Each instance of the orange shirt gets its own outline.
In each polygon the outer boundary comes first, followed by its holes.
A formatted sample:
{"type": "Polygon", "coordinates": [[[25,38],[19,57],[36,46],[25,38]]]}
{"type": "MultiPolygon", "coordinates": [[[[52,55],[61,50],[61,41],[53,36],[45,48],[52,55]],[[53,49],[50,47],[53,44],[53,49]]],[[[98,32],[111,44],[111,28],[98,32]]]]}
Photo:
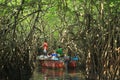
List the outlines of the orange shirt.
{"type": "Polygon", "coordinates": [[[48,48],[48,43],[46,42],[43,43],[43,48],[47,50],[48,48]]]}

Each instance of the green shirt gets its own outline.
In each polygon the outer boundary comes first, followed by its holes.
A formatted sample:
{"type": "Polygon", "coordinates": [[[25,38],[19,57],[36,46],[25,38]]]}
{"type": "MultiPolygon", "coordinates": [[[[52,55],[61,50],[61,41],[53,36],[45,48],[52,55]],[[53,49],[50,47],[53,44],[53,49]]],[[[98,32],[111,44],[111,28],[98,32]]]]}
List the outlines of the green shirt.
{"type": "Polygon", "coordinates": [[[60,54],[60,57],[63,53],[63,52],[62,48],[60,48],[56,50],[56,53],[60,54]]]}

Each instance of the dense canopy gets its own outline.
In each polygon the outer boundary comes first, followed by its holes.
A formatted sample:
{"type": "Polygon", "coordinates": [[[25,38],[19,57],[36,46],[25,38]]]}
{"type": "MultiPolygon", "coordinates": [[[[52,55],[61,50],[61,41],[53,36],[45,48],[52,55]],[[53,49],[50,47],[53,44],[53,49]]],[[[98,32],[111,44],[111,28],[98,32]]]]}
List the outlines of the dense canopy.
{"type": "MultiPolygon", "coordinates": [[[[36,52],[36,48],[38,45],[42,45],[42,42],[46,39],[47,39],[49,46],[49,50],[53,49],[51,48],[55,48],[59,45],[60,45],[64,48],[64,52],[68,54],[69,47],[72,52],[72,54],[77,53],[78,53],[81,60],[81,66],[82,66],[89,69],[86,72],[92,71],[92,74],[95,74],[97,71],[97,76],[100,80],[103,79],[107,79],[112,80],[116,78],[119,78],[120,70],[119,64],[120,60],[120,0],[0,0],[0,55],[0,73],[1,79],[14,80],[23,80],[21,78],[23,70],[27,73],[32,74],[33,70],[33,62],[34,56],[36,52]],[[17,77],[13,77],[11,72],[15,72],[17,77]],[[90,63],[88,66],[86,59],[90,63]],[[25,71],[27,67],[28,71],[25,71]],[[89,67],[92,66],[92,69],[89,67]],[[88,60],[89,57],[90,60],[88,60]]],[[[89,72],[88,76],[91,74],[89,72]]]]}

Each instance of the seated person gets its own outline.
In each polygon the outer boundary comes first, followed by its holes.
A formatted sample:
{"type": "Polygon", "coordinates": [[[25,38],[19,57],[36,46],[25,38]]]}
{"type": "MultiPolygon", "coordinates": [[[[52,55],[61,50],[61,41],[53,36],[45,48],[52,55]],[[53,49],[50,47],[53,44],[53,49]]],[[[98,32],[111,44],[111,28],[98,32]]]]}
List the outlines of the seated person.
{"type": "Polygon", "coordinates": [[[58,53],[60,57],[65,56],[63,54],[63,50],[59,45],[58,48],[56,51],[56,53],[58,53]]]}
{"type": "Polygon", "coordinates": [[[73,60],[77,61],[79,59],[77,54],[76,54],[72,57],[72,61],[73,60]]]}
{"type": "Polygon", "coordinates": [[[64,54],[64,58],[65,60],[69,60],[69,56],[66,55],[68,54],[64,54]]]}
{"type": "Polygon", "coordinates": [[[51,53],[52,58],[50,59],[54,60],[58,60],[58,55],[54,50],[52,54],[51,53]]]}

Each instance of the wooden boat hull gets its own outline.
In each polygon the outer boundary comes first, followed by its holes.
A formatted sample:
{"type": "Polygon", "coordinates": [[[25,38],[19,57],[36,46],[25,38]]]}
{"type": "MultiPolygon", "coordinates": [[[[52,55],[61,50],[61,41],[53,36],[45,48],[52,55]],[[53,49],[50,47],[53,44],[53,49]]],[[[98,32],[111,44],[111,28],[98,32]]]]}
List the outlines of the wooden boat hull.
{"type": "Polygon", "coordinates": [[[63,61],[53,60],[40,60],[40,63],[42,67],[51,68],[55,69],[57,68],[61,69],[66,67],[65,66],[63,61]]]}
{"type": "Polygon", "coordinates": [[[68,63],[68,68],[76,68],[77,66],[77,62],[73,60],[68,63]]]}
{"type": "MultiPolygon", "coordinates": [[[[65,61],[55,60],[40,60],[40,66],[46,68],[59,69],[64,69],[66,66],[64,62],[65,61]]],[[[69,63],[68,61],[67,67],[70,68],[76,68],[77,66],[77,62],[75,61],[70,61],[69,63]]]]}

